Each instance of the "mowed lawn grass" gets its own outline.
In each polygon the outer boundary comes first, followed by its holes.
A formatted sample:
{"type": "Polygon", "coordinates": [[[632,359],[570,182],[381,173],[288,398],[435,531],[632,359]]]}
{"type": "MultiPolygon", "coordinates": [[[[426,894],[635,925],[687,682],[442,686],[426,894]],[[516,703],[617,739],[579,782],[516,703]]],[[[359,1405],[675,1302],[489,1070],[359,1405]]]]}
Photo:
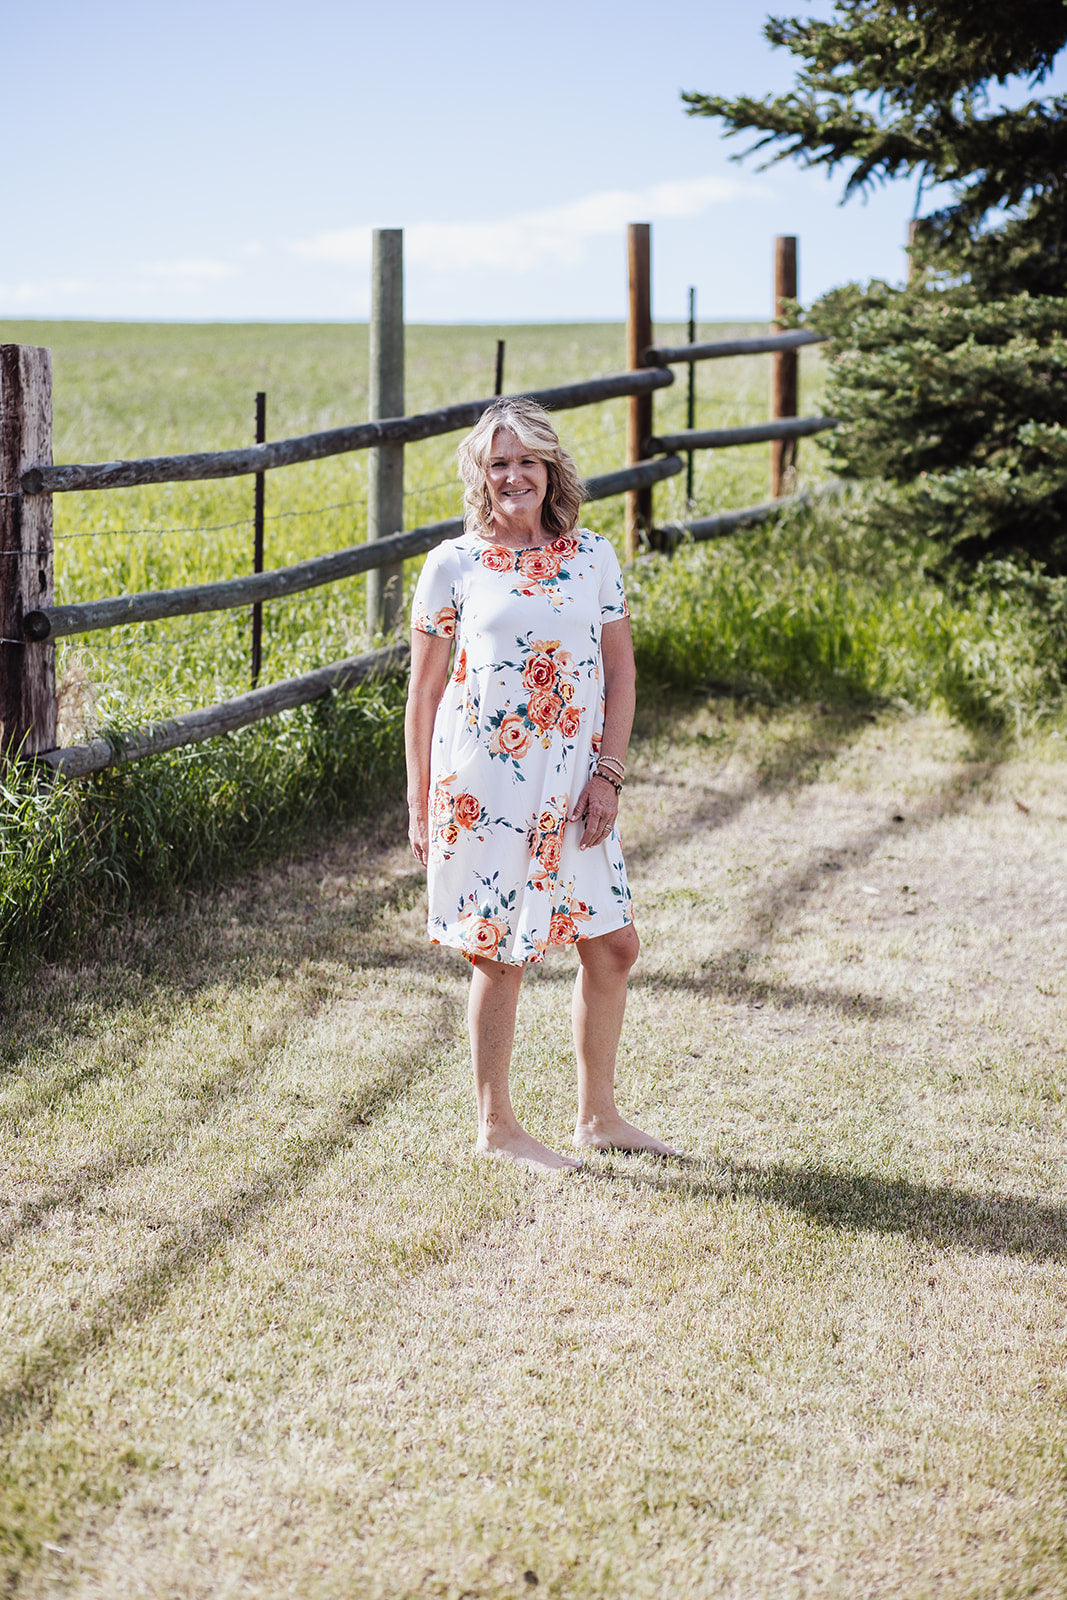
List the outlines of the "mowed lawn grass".
{"type": "MultiPolygon", "coordinates": [[[[643,940],[619,1067],[625,1108],[686,1150],[677,1163],[603,1156],[562,1181],[474,1161],[461,960],[425,945],[423,889],[394,808],[161,919],[118,928],[81,962],[41,972],[7,1008],[0,1051],[4,1156],[1,1531],[6,1593],[36,1597],[615,1596],[1055,1596],[1067,1594],[1063,927],[1067,918],[1062,760],[1035,739],[1010,755],[934,717],[760,708],[701,698],[644,707],[625,800],[626,841],[643,940]]],[[[514,1083],[520,1111],[542,1137],[565,1142],[574,1110],[567,1020],[572,959],[561,955],[525,984],[514,1083]]]]}

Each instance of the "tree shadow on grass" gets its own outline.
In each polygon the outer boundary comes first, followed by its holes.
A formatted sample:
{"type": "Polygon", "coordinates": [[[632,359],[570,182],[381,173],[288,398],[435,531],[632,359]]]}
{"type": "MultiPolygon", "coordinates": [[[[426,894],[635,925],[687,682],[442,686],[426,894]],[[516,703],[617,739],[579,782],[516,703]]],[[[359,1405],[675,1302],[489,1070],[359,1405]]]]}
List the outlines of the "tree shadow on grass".
{"type": "MultiPolygon", "coordinates": [[[[869,708],[844,708],[832,715],[812,710],[799,727],[784,733],[761,763],[757,773],[738,788],[707,789],[696,800],[689,800],[672,817],[670,829],[625,836],[626,860],[632,869],[654,860],[679,837],[698,832],[709,832],[726,827],[762,795],[799,789],[815,782],[823,765],[838,755],[872,721],[869,708]]],[[[655,713],[653,727],[679,709],[670,698],[664,711],[655,713]]],[[[682,709],[691,709],[696,702],[688,697],[682,704],[682,709]]],[[[664,779],[656,779],[656,787],[662,787],[664,779]]]]}
{"type": "MultiPolygon", "coordinates": [[[[694,832],[712,832],[727,826],[759,798],[814,787],[826,765],[855,743],[878,715],[868,705],[806,708],[799,725],[784,732],[759,762],[754,774],[736,789],[705,789],[697,799],[687,799],[672,816],[670,830],[659,827],[625,835],[625,855],[632,868],[656,859],[678,839],[694,832]]],[[[921,826],[964,811],[971,798],[1010,756],[1009,740],[987,733],[981,737],[977,760],[966,764],[966,773],[956,769],[926,802],[912,808],[908,821],[921,826]]],[[[658,729],[701,702],[700,697],[684,697],[681,701],[669,696],[664,705],[646,715],[645,737],[666,737],[658,729]]],[[[866,855],[896,831],[897,824],[887,822],[872,831],[866,846],[866,855]]],[[[820,863],[813,859],[807,870],[818,878],[820,863]]],[[[855,846],[862,859],[865,844],[855,846]]],[[[655,787],[663,787],[664,779],[658,776],[655,787]]]]}
{"type": "MultiPolygon", "coordinates": [[[[966,812],[973,798],[1007,756],[1002,743],[985,749],[983,761],[962,773],[957,766],[923,803],[909,807],[907,816],[897,811],[866,827],[824,839],[784,873],[775,874],[746,897],[746,931],[741,941],[691,970],[639,970],[633,985],[663,991],[677,989],[744,1004],[831,1011],[845,1019],[873,1021],[911,1016],[914,1005],[836,988],[789,984],[748,974],[747,969],[766,949],[780,943],[783,935],[812,904],[812,896],[836,892],[870,867],[888,845],[896,844],[910,832],[966,812]]],[[[815,783],[821,763],[837,754],[870,719],[869,713],[835,717],[829,725],[834,736],[823,735],[814,718],[784,742],[767,769],[737,792],[712,793],[673,819],[670,831],[641,839],[636,848],[627,847],[628,862],[652,861],[680,835],[695,832],[708,833],[728,825],[762,794],[795,789],[815,783]]],[[[882,915],[903,927],[907,907],[886,902],[882,915]]]]}
{"type": "Polygon", "coordinates": [[[664,1161],[656,1172],[626,1170],[615,1157],[610,1170],[595,1174],[684,1201],[699,1197],[716,1197],[726,1200],[747,1199],[798,1213],[819,1226],[852,1232],[902,1236],[940,1250],[962,1249],[978,1254],[1020,1257],[1036,1262],[1067,1262],[1067,1207],[1028,1196],[967,1190],[868,1173],[849,1173],[813,1163],[795,1167],[781,1161],[764,1166],[730,1161],[718,1163],[683,1156],[676,1162],[664,1161]]]}

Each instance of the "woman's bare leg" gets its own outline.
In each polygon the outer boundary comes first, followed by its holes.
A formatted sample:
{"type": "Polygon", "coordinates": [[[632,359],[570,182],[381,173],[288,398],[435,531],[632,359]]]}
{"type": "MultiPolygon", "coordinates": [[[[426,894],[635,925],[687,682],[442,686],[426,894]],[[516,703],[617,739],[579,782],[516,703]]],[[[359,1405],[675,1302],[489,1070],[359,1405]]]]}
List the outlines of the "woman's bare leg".
{"type": "Polygon", "coordinates": [[[577,1167],[581,1163],[556,1153],[526,1132],[515,1115],[510,1098],[509,1077],[519,994],[524,968],[479,958],[474,961],[468,1004],[468,1017],[479,1128],[476,1148],[479,1154],[503,1156],[524,1165],[543,1170],[563,1170],[577,1167]]]}
{"type": "Polygon", "coordinates": [[[578,1072],[578,1114],[573,1143],[578,1147],[651,1152],[662,1155],[677,1154],[669,1145],[624,1120],[617,1109],[614,1092],[616,1061],[626,1002],[628,978],[641,946],[632,924],[608,934],[577,942],[580,964],[573,995],[572,1020],[578,1072]]]}

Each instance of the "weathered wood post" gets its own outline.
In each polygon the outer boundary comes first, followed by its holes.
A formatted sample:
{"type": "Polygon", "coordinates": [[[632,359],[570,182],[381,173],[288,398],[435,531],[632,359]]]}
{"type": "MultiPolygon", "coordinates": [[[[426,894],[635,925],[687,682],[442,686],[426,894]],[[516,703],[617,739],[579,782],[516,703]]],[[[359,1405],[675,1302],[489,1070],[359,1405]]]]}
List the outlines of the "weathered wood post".
{"type": "MultiPolygon", "coordinates": [[[[696,363],[691,361],[688,365],[687,405],[687,430],[691,431],[695,429],[696,403],[696,363]]],[[[696,344],[696,286],[690,286],[688,290],[688,344],[696,344]]],[[[686,500],[687,508],[692,506],[694,498],[694,453],[691,449],[687,454],[686,477],[686,500]]]]}
{"type": "MultiPolygon", "coordinates": [[[[643,352],[652,345],[651,288],[651,228],[649,223],[630,223],[627,230],[628,276],[627,366],[631,370],[644,368],[643,352]]],[[[634,560],[638,553],[643,539],[650,541],[652,525],[652,488],[648,487],[626,492],[625,545],[627,560],[634,560]]],[[[629,397],[626,463],[633,465],[645,459],[652,434],[652,394],[648,393],[629,397]]]]}
{"type": "MultiPolygon", "coordinates": [[[[255,574],[263,573],[264,566],[265,472],[259,471],[254,476],[254,535],[253,568],[255,574]]],[[[262,602],[257,602],[252,605],[251,618],[251,686],[254,690],[258,685],[261,672],[262,658],[262,602]]],[[[255,400],[255,440],[258,445],[266,442],[266,392],[258,391],[255,400]]]]}
{"type": "Polygon", "coordinates": [[[53,531],[51,494],[24,495],[20,478],[29,468],[52,464],[52,408],[50,351],[42,347],[0,344],[0,752],[34,754],[57,747],[57,719],[54,642],[31,643],[23,639],[22,619],[28,612],[53,604],[53,531]]]}
{"type": "MultiPolygon", "coordinates": [[[[798,402],[798,353],[794,351],[775,351],[772,356],[771,391],[771,419],[796,417],[798,402]]],[[[783,302],[797,297],[797,240],[795,236],[777,236],[775,240],[773,325],[775,333],[783,331],[783,302]]],[[[771,498],[794,491],[796,478],[796,440],[783,440],[771,442],[771,498]]]]}
{"type": "MultiPolygon", "coordinates": [[[[369,413],[371,421],[404,416],[403,230],[397,229],[375,229],[373,234],[371,314],[369,336],[369,413]]],[[[368,472],[368,542],[388,537],[403,530],[403,485],[404,445],[400,443],[378,446],[371,450],[368,472]]],[[[399,563],[367,572],[367,625],[369,633],[391,632],[399,623],[402,604],[403,564],[399,563]]]]}

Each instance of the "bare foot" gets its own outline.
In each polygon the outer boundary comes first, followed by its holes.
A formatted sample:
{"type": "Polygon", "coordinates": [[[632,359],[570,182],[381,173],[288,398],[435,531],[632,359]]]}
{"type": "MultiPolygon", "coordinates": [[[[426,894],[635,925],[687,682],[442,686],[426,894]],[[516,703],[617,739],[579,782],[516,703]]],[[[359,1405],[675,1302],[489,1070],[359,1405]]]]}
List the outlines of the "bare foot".
{"type": "Polygon", "coordinates": [[[476,1153],[481,1156],[506,1159],[535,1171],[573,1171],[581,1168],[581,1161],[557,1153],[521,1128],[515,1132],[505,1132],[497,1130],[479,1135],[476,1146],[476,1153]]]}
{"type": "Polygon", "coordinates": [[[612,1117],[598,1117],[576,1124],[573,1142],[579,1149],[615,1150],[634,1153],[643,1152],[661,1156],[677,1156],[682,1153],[665,1142],[629,1123],[617,1114],[612,1117]]]}

